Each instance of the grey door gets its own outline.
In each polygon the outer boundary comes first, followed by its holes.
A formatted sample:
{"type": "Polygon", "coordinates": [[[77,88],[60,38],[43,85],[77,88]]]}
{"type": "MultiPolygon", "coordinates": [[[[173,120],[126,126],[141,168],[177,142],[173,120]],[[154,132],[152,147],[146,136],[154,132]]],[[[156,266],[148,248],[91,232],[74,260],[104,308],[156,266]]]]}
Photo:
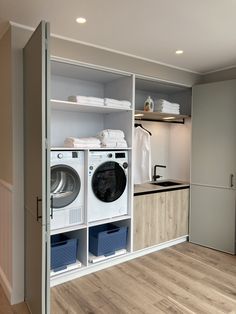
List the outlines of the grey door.
{"type": "Polygon", "coordinates": [[[231,183],[231,175],[236,175],[236,80],[226,81],[193,86],[192,130],[192,151],[191,174],[191,179],[192,183],[222,187],[230,187],[231,183]]]}
{"type": "Polygon", "coordinates": [[[194,185],[191,185],[191,199],[190,222],[190,241],[194,243],[229,253],[235,254],[235,191],[231,189],[227,189],[194,185]]]}
{"type": "Polygon", "coordinates": [[[49,313],[49,286],[50,232],[49,228],[50,210],[50,174],[49,151],[49,136],[48,132],[49,106],[48,84],[49,80],[49,53],[48,49],[49,29],[49,25],[42,21],[29,40],[24,49],[24,154],[25,182],[25,299],[32,313],[36,314],[49,313]]]}

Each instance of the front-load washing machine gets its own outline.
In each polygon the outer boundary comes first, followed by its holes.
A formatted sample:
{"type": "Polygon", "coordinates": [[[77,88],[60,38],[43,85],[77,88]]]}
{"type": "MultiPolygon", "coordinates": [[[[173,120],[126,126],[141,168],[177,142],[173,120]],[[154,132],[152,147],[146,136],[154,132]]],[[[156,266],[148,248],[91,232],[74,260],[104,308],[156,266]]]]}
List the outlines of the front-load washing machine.
{"type": "Polygon", "coordinates": [[[51,231],[60,228],[69,227],[78,224],[82,224],[84,221],[84,151],[51,151],[51,205],[53,214],[51,221],[51,231]]]}
{"type": "Polygon", "coordinates": [[[110,218],[127,214],[128,210],[128,173],[129,169],[128,164],[128,151],[90,151],[88,158],[88,221],[90,222],[110,218]]]}

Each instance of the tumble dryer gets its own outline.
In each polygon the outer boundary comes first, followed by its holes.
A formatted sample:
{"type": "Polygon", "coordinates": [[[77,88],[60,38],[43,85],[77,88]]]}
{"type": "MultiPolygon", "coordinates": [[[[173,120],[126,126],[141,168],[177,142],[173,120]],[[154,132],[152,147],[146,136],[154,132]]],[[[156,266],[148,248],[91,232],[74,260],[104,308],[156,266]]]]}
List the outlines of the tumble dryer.
{"type": "Polygon", "coordinates": [[[84,223],[84,151],[51,151],[51,204],[53,213],[51,221],[51,230],[67,227],[78,224],[84,223]]]}
{"type": "Polygon", "coordinates": [[[129,169],[128,164],[128,151],[90,151],[88,158],[88,209],[87,207],[88,215],[88,221],[90,222],[124,215],[128,213],[128,173],[129,169]]]}

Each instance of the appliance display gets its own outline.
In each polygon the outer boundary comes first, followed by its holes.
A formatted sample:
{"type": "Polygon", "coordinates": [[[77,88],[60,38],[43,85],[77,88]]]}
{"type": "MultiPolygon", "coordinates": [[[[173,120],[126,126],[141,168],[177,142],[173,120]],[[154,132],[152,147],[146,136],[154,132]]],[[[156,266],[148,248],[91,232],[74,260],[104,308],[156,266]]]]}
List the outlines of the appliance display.
{"type": "Polygon", "coordinates": [[[80,151],[51,151],[51,194],[53,215],[51,221],[51,230],[67,227],[78,224],[84,223],[84,152],[80,151]]]}
{"type": "Polygon", "coordinates": [[[128,200],[128,194],[127,190],[128,182],[128,153],[125,151],[90,151],[88,158],[88,221],[90,222],[110,218],[127,214],[128,200]]]}

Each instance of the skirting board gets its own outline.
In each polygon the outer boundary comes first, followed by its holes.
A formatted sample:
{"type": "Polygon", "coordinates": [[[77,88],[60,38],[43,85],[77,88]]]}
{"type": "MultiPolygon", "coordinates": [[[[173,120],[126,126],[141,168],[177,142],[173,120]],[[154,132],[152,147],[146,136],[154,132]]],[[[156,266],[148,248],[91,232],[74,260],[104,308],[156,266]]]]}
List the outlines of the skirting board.
{"type": "Polygon", "coordinates": [[[52,278],[51,277],[50,286],[52,287],[66,282],[83,276],[103,269],[122,263],[133,259],[139,257],[170,247],[174,245],[182,243],[187,241],[188,237],[188,235],[184,236],[176,239],[165,242],[161,244],[140,250],[135,252],[129,253],[127,255],[115,258],[108,261],[102,262],[98,264],[91,265],[87,267],[83,267],[82,269],[61,274],[52,278]]]}
{"type": "Polygon", "coordinates": [[[7,298],[11,305],[12,292],[12,288],[4,273],[0,267],[0,284],[2,287],[5,293],[7,298]]]}

